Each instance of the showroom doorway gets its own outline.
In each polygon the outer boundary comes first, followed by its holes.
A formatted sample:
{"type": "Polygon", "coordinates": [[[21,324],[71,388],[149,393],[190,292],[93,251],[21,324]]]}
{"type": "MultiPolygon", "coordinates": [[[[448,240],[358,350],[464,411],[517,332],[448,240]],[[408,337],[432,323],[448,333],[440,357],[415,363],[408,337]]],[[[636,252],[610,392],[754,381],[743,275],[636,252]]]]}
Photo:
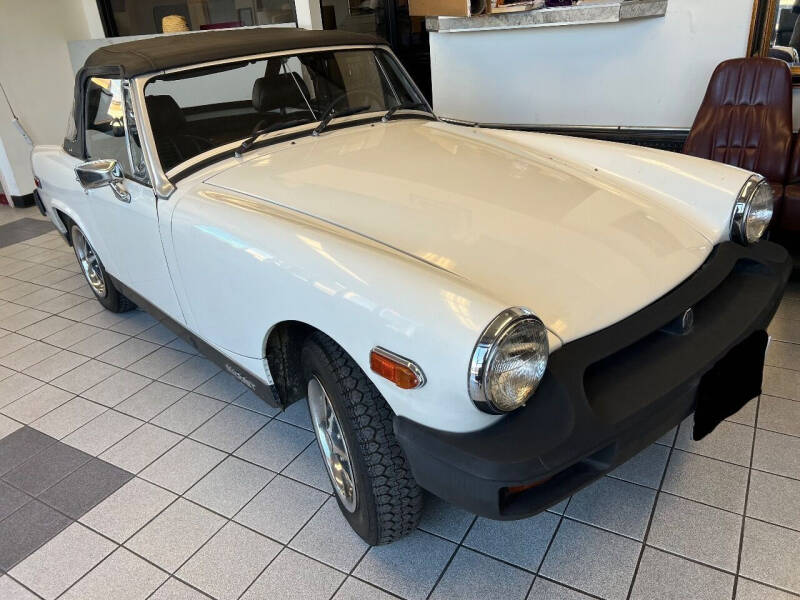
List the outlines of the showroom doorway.
{"type": "Polygon", "coordinates": [[[337,29],[378,35],[387,41],[427,99],[431,101],[431,78],[429,40],[423,17],[409,15],[408,0],[320,0],[323,24],[324,29],[337,29]]]}

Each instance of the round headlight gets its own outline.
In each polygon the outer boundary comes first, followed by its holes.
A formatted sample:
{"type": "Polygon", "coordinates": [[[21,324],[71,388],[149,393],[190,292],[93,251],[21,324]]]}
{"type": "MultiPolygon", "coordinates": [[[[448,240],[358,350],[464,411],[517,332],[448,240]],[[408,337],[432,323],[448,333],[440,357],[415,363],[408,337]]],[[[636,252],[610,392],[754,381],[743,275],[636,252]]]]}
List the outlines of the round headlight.
{"type": "Polygon", "coordinates": [[[770,223],[773,215],[774,205],[774,195],[771,187],[768,182],[758,175],[753,175],[745,184],[740,192],[734,208],[731,227],[731,236],[733,240],[745,245],[754,243],[761,239],[770,223]]]}
{"type": "Polygon", "coordinates": [[[536,390],[545,372],[549,354],[547,331],[543,323],[528,310],[521,308],[511,308],[498,315],[483,332],[474,350],[470,366],[469,391],[471,399],[481,410],[494,414],[510,412],[524,405],[536,390]]]}

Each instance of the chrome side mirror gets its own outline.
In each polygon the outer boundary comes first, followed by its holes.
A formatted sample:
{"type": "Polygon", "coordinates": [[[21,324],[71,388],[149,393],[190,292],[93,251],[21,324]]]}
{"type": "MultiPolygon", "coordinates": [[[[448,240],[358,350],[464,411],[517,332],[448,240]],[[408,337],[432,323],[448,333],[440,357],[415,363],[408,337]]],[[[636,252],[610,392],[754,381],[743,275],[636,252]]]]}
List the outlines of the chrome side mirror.
{"type": "Polygon", "coordinates": [[[121,201],[130,203],[131,197],[125,186],[123,173],[118,161],[111,159],[100,159],[83,163],[75,168],[77,180],[85,191],[101,188],[107,185],[110,186],[116,197],[121,201]]]}

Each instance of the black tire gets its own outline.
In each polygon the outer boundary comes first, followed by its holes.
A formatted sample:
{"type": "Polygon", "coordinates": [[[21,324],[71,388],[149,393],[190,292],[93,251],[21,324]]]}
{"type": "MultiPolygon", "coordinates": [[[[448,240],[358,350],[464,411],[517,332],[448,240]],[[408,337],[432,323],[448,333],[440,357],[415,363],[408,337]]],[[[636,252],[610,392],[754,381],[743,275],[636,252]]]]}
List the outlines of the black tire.
{"type": "Polygon", "coordinates": [[[416,482],[400,445],[394,435],[392,410],[370,380],[346,352],[328,337],[318,332],[309,336],[302,349],[302,363],[306,382],[316,377],[327,393],[350,451],[357,491],[357,501],[354,512],[347,510],[339,496],[335,494],[339,507],[351,526],[369,545],[387,544],[412,532],[417,526],[423,506],[423,492],[416,482]]]}
{"type": "Polygon", "coordinates": [[[127,312],[136,308],[135,304],[116,289],[113,283],[107,274],[100,258],[96,254],[81,230],[76,224],[70,223],[70,237],[77,260],[86,281],[98,301],[108,310],[112,312],[119,313],[127,312]],[[96,260],[93,266],[101,277],[104,285],[104,294],[99,293],[97,288],[93,285],[88,274],[83,266],[79,248],[76,242],[81,239],[86,240],[86,244],[93,254],[96,260]]]}

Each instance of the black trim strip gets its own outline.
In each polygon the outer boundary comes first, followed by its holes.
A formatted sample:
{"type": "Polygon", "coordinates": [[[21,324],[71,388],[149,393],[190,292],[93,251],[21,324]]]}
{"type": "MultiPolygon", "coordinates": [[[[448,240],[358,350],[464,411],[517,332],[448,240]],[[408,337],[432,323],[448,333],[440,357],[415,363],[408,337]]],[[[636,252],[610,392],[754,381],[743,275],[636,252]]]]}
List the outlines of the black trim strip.
{"type": "Polygon", "coordinates": [[[637,145],[676,152],[680,153],[690,132],[689,129],[612,127],[584,126],[566,126],[482,123],[467,122],[454,119],[442,118],[446,122],[462,126],[534,132],[585,138],[637,145]]]}
{"type": "Polygon", "coordinates": [[[271,406],[281,409],[285,408],[274,386],[263,382],[248,370],[223,354],[152,304],[136,292],[111,275],[106,273],[115,288],[140,307],[219,366],[235,378],[271,406]]]}

